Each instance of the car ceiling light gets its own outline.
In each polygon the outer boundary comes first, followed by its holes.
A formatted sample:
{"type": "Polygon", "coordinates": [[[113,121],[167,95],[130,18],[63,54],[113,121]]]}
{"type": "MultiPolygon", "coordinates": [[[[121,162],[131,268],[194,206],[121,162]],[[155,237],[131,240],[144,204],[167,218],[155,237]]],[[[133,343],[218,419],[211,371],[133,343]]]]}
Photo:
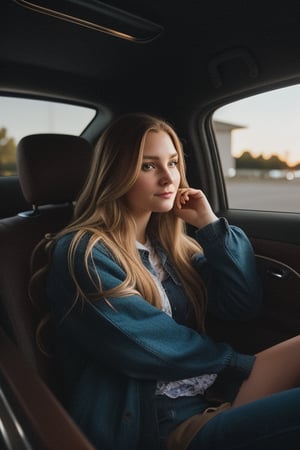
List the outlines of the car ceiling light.
{"type": "Polygon", "coordinates": [[[80,25],[119,38],[138,43],[145,43],[150,42],[158,37],[162,34],[163,30],[162,26],[130,13],[97,0],[13,0],[18,4],[29,9],[80,25]]]}

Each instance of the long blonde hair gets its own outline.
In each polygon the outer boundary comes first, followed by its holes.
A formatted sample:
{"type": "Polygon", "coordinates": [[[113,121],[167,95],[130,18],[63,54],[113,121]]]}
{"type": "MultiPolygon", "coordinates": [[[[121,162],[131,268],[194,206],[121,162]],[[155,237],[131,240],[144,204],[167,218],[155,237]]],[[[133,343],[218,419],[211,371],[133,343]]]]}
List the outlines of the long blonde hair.
{"type": "MultiPolygon", "coordinates": [[[[107,291],[103,291],[100,276],[97,280],[97,298],[108,299],[113,296],[122,297],[137,294],[156,307],[161,308],[160,296],[153,278],[143,264],[135,245],[135,224],[124,200],[125,195],[135,182],[139,174],[142,165],[143,151],[147,134],[151,131],[157,132],[164,131],[169,135],[178,154],[178,168],[180,175],[180,188],[188,187],[185,172],[184,154],[180,140],[171,126],[164,120],[145,114],[132,113],[120,117],[104,130],[96,146],[91,169],[85,185],[76,203],[73,222],[54,237],[52,243],[68,232],[74,232],[68,256],[69,271],[76,287],[75,303],[78,299],[93,301],[80,287],[74,271],[74,260],[77,248],[83,236],[89,235],[89,241],[85,251],[85,269],[92,280],[88,264],[91,259],[94,246],[101,241],[112,253],[126,273],[126,278],[121,284],[107,291]]],[[[193,314],[193,326],[203,333],[206,308],[206,293],[204,284],[192,265],[192,258],[195,253],[201,252],[201,247],[185,233],[184,223],[171,211],[164,213],[152,213],[147,229],[147,235],[151,242],[155,239],[166,252],[180,279],[191,303],[193,314]]],[[[48,250],[53,246],[47,243],[48,250]]]]}

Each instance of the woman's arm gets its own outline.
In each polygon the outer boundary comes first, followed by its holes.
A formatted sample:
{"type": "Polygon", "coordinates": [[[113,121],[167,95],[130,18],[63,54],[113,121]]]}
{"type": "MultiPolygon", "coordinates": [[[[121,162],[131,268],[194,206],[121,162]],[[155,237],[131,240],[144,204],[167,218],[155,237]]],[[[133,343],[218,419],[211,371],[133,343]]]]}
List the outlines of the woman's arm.
{"type": "Polygon", "coordinates": [[[208,310],[220,318],[233,320],[238,319],[249,319],[256,315],[261,308],[262,302],[262,295],[261,282],[257,273],[255,258],[251,244],[245,234],[240,228],[229,225],[226,219],[222,218],[210,224],[196,232],[196,238],[202,247],[205,255],[198,254],[194,259],[195,265],[206,283],[208,291],[208,310]]]}
{"type": "Polygon", "coordinates": [[[218,219],[214,213],[204,193],[200,190],[188,188],[178,190],[173,212],[181,219],[199,229],[196,234],[196,238],[204,250],[204,257],[199,255],[195,260],[195,264],[206,283],[208,290],[208,307],[210,312],[222,319],[236,320],[249,319],[256,315],[261,307],[262,297],[261,284],[256,272],[256,265],[253,250],[247,237],[243,231],[237,227],[229,226],[225,218],[218,219]]]}

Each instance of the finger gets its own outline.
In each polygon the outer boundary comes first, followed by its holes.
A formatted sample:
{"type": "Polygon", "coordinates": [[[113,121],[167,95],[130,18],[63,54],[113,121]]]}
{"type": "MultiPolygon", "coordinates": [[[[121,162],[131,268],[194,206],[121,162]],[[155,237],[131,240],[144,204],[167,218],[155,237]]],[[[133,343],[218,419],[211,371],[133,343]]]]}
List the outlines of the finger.
{"type": "Polygon", "coordinates": [[[184,197],[182,197],[186,194],[184,193],[189,189],[185,188],[182,188],[178,189],[176,198],[176,202],[175,202],[178,209],[181,209],[184,201],[184,197]]]}
{"type": "Polygon", "coordinates": [[[186,193],[185,191],[181,197],[181,203],[184,204],[188,202],[189,200],[189,194],[187,190],[186,193]]]}

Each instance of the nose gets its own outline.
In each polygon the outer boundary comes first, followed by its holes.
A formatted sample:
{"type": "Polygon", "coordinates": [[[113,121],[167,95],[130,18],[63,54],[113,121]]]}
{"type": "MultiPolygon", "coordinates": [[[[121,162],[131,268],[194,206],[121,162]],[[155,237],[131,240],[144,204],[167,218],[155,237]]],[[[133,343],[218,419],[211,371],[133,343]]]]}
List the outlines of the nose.
{"type": "Polygon", "coordinates": [[[173,178],[172,173],[169,168],[163,168],[161,174],[160,179],[160,183],[163,185],[171,184],[173,182],[173,178]]]}

